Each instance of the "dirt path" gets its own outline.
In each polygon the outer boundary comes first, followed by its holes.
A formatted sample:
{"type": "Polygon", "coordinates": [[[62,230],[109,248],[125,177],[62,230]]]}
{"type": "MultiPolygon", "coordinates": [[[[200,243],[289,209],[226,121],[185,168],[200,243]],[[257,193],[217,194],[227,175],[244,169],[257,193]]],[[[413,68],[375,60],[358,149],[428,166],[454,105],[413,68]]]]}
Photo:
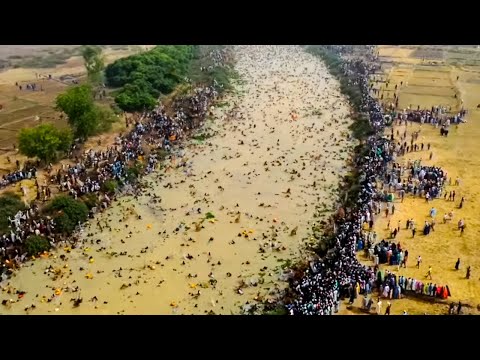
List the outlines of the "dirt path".
{"type": "MultiPolygon", "coordinates": [[[[354,146],[343,135],[350,123],[346,101],[340,96],[338,85],[318,59],[293,46],[238,46],[237,51],[237,68],[243,80],[228,101],[228,106],[216,109],[213,121],[209,121],[207,132],[217,134],[203,142],[192,141],[170,165],[184,162],[186,166],[150,175],[145,180],[150,186],[139,199],[124,198],[85,227],[83,234],[84,244],[75,250],[61,249],[48,258],[29,263],[10,280],[9,286],[27,292],[19,302],[0,309],[2,313],[25,313],[25,308],[34,304],[33,314],[57,313],[62,314],[201,314],[212,311],[218,314],[238,313],[246,302],[252,304],[286,283],[279,281],[283,261],[298,256],[302,243],[308,239],[311,226],[316,205],[328,216],[335,200],[334,196],[339,177],[344,173],[348,147],[354,146]],[[238,118],[226,121],[223,115],[235,102],[239,110],[238,118]],[[80,295],[84,302],[76,309],[70,300],[80,295]],[[209,211],[216,219],[205,220],[196,232],[196,225],[204,218],[209,211]],[[299,115],[297,120],[292,120],[292,111],[299,115]],[[53,271],[46,275],[45,269],[50,266],[53,271]],[[245,284],[239,292],[238,286],[242,280],[245,284]]],[[[4,292],[2,299],[17,298],[4,292]]]]}

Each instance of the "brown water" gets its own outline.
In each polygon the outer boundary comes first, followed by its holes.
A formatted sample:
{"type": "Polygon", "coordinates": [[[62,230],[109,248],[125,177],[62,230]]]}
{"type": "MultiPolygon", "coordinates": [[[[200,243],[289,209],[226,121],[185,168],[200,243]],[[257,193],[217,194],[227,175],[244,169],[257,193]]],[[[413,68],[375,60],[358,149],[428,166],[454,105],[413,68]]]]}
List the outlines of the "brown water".
{"type": "Polygon", "coordinates": [[[9,287],[27,292],[24,297],[8,306],[1,306],[0,312],[5,314],[26,313],[25,308],[33,304],[37,307],[27,312],[33,314],[202,314],[212,311],[218,314],[238,313],[246,302],[255,303],[255,297],[267,297],[286,283],[280,281],[282,261],[298,257],[302,245],[309,237],[314,213],[316,206],[330,210],[336,200],[334,196],[339,177],[345,171],[346,149],[354,145],[343,136],[350,121],[345,99],[340,96],[338,85],[319,60],[295,46],[237,46],[237,69],[242,79],[223,107],[217,107],[214,118],[205,126],[217,134],[204,142],[192,141],[177,159],[177,165],[182,155],[187,167],[160,171],[145,178],[151,188],[136,200],[126,196],[86,226],[82,235],[84,244],[68,253],[62,247],[48,258],[28,263],[3,285],[2,299],[17,300],[17,295],[6,293],[9,287]],[[224,115],[236,102],[241,114],[237,119],[225,120],[224,115]],[[194,222],[199,222],[208,211],[215,215],[215,221],[204,220],[201,231],[196,231],[194,222]],[[72,298],[84,298],[79,307],[73,307],[72,298]],[[246,284],[240,295],[237,287],[242,279],[246,284]],[[51,264],[58,274],[44,272],[51,264]],[[295,122],[290,115],[293,110],[299,115],[295,122]],[[53,297],[55,289],[61,289],[61,294],[53,297]],[[153,194],[157,195],[162,201],[155,203],[153,194]],[[99,232],[97,221],[104,228],[99,232]],[[296,235],[290,234],[297,227],[296,235]]]}

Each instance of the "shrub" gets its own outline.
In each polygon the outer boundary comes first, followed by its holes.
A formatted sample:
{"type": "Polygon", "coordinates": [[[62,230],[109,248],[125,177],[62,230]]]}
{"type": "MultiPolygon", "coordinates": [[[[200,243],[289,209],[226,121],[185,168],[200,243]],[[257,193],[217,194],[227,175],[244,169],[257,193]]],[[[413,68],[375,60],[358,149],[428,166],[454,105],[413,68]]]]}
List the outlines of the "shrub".
{"type": "Polygon", "coordinates": [[[126,176],[128,182],[132,183],[136,182],[141,173],[142,168],[142,164],[137,162],[135,165],[128,168],[127,167],[126,176]]]}
{"type": "Polygon", "coordinates": [[[106,181],[102,184],[102,190],[107,193],[111,194],[115,193],[119,186],[119,185],[118,181],[111,179],[106,181]]]}
{"type": "Polygon", "coordinates": [[[41,161],[48,162],[56,159],[59,152],[67,152],[71,145],[73,138],[70,130],[59,130],[52,124],[42,124],[32,128],[23,128],[19,133],[18,137],[19,149],[21,153],[29,157],[38,157],[41,161]]]}
{"type": "Polygon", "coordinates": [[[112,103],[110,106],[111,109],[115,115],[121,115],[123,112],[121,108],[115,103],[112,103]]]}
{"type": "Polygon", "coordinates": [[[61,233],[72,234],[79,222],[82,223],[87,219],[89,211],[85,203],[64,195],[62,195],[53,199],[46,207],[45,211],[53,215],[55,222],[55,230],[61,233]]]}
{"type": "Polygon", "coordinates": [[[349,127],[352,132],[352,135],[356,138],[361,140],[373,134],[373,130],[369,121],[367,117],[365,116],[356,116],[353,123],[349,127]]]}
{"type": "Polygon", "coordinates": [[[33,256],[43,252],[49,250],[51,246],[47,238],[46,238],[42,236],[33,235],[28,237],[25,241],[25,248],[29,255],[33,256]]]}

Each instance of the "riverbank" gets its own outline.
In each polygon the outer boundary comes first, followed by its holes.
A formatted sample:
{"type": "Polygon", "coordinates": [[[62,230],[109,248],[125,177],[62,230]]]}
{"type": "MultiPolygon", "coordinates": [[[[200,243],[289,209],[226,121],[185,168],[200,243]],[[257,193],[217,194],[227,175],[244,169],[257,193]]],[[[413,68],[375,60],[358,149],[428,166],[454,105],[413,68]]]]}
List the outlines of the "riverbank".
{"type": "MultiPolygon", "coordinates": [[[[466,95],[464,91],[452,91],[451,98],[439,100],[439,95],[426,92],[424,97],[417,93],[419,85],[427,89],[425,76],[419,76],[420,85],[414,83],[415,76],[403,77],[393,82],[381,83],[380,92],[371,90],[378,78],[377,52],[364,51],[363,58],[350,53],[350,47],[326,46],[327,58],[331,58],[337,73],[348,78],[346,84],[358,84],[361,90],[360,101],[361,109],[368,111],[369,119],[375,131],[368,139],[368,148],[357,152],[356,162],[360,181],[359,197],[354,206],[337,218],[337,230],[334,234],[336,243],[330,250],[330,254],[319,261],[312,262],[298,272],[292,281],[289,296],[285,300],[292,314],[333,314],[385,313],[380,301],[377,305],[378,297],[385,303],[392,302],[392,307],[388,306],[388,314],[447,314],[450,303],[454,302],[454,313],[475,313],[475,291],[478,281],[466,278],[454,265],[458,253],[471,267],[472,261],[469,239],[465,238],[468,233],[459,231],[456,220],[461,219],[476,226],[476,221],[464,210],[466,201],[457,206],[448,199],[448,193],[456,192],[456,201],[471,194],[472,188],[466,189],[463,185],[463,178],[473,174],[464,172],[456,185],[457,169],[452,175],[444,158],[464,167],[465,161],[459,161],[458,151],[465,151],[463,143],[453,139],[456,151],[452,151],[452,136],[471,123],[470,116],[475,114],[472,104],[459,108],[452,107],[452,111],[448,117],[451,124],[457,111],[468,109],[467,123],[451,127],[449,137],[440,137],[439,129],[429,124],[419,125],[410,120],[407,126],[384,127],[390,122],[383,114],[381,104],[371,97],[376,92],[386,108],[396,101],[391,90],[395,89],[397,103],[400,96],[400,108],[423,109],[447,105],[460,94],[466,95]],[[414,198],[408,192],[404,200],[388,186],[396,171],[392,171],[392,162],[399,162],[410,175],[410,167],[405,165],[410,160],[421,160],[421,166],[436,166],[434,171],[424,167],[429,174],[428,181],[419,174],[420,168],[416,167],[413,182],[431,195],[439,188],[442,192],[440,198],[427,203],[424,197],[414,198]],[[382,239],[395,243],[389,245],[396,255],[401,247],[402,255],[408,248],[409,254],[406,268],[395,265],[381,265],[373,270],[373,263],[364,257],[363,252],[356,254],[355,249],[370,245],[372,234],[376,235],[372,243],[377,243],[382,239]],[[428,230],[433,230],[426,236],[412,236],[411,230],[402,230],[407,219],[414,219],[420,234],[425,220],[432,224],[431,207],[437,209],[439,216],[435,230],[427,224],[428,230]],[[415,150],[407,151],[408,155],[404,157],[400,141],[420,130],[420,138],[415,141],[415,150]],[[421,289],[415,288],[416,294],[403,282],[403,277],[421,282],[421,289]],[[455,213],[453,222],[442,223],[440,215],[449,213],[453,208],[455,213]],[[430,175],[441,172],[440,167],[449,172],[444,185],[443,179],[430,175]],[[388,283],[393,290],[387,295],[377,295],[379,285],[382,292],[388,283]],[[366,300],[371,299],[370,311],[364,311],[364,294],[368,294],[366,300]],[[426,294],[429,284],[435,288],[435,297],[426,294]],[[433,276],[427,276],[427,270],[433,264],[433,276]],[[421,265],[416,267],[418,255],[423,257],[421,265]],[[419,97],[415,98],[402,95],[414,93],[419,97]],[[408,89],[409,80],[414,85],[415,89],[408,89]],[[460,301],[463,305],[461,312],[456,306],[460,301]],[[385,93],[390,93],[392,99],[384,98],[385,93]],[[397,299],[400,288],[403,299],[397,299]],[[446,294],[444,285],[448,285],[448,298],[446,294]],[[393,228],[398,228],[395,232],[391,240],[393,228]],[[458,237],[461,241],[455,241],[452,236],[458,237]],[[451,265],[445,262],[450,258],[451,265]],[[368,227],[375,233],[367,231],[368,227]]],[[[458,104],[465,104],[464,99],[460,97],[458,104]]],[[[437,69],[424,70],[433,74],[437,69]]],[[[439,117],[438,113],[432,111],[432,116],[439,117]]],[[[455,74],[457,82],[462,76],[455,74]]],[[[464,82],[471,78],[465,75],[464,82]]],[[[440,116],[443,123],[446,116],[440,116]]]]}
{"type": "Polygon", "coordinates": [[[308,243],[315,206],[320,206],[327,219],[333,207],[339,175],[344,174],[348,151],[354,144],[341,135],[349,130],[348,105],[341,97],[336,83],[319,60],[297,47],[279,46],[241,46],[236,48],[237,69],[242,78],[235,95],[218,105],[204,132],[215,136],[192,141],[180,152],[169,170],[147,176],[145,182],[150,185],[139,198],[124,198],[87,225],[83,230],[82,245],[76,249],[62,249],[52,257],[27,264],[10,281],[10,286],[26,292],[21,300],[2,312],[23,314],[26,306],[32,314],[58,313],[65,314],[202,314],[211,312],[225,314],[253,311],[256,303],[273,298],[285,284],[279,280],[284,265],[299,256],[303,243],[308,243]],[[236,117],[228,121],[223,117],[235,107],[236,117]],[[84,300],[77,308],[70,300],[80,296],[84,300]],[[52,266],[49,275],[43,272],[52,266]],[[51,297],[59,289],[61,294],[51,297]],[[100,232],[97,223],[105,229],[100,232]],[[184,167],[175,167],[184,162],[184,167]]]}
{"type": "MultiPolygon", "coordinates": [[[[476,171],[478,167],[478,148],[477,143],[480,130],[479,123],[480,113],[478,109],[479,66],[452,64],[450,50],[446,48],[441,57],[432,57],[441,52],[435,51],[435,47],[428,48],[408,49],[400,47],[379,46],[380,60],[389,65],[388,71],[383,73],[384,80],[374,87],[379,89],[379,98],[383,92],[385,98],[393,98],[393,91],[398,85],[399,108],[403,109],[411,105],[415,110],[419,105],[421,109],[441,105],[451,107],[451,113],[455,114],[463,108],[467,110],[466,123],[451,127],[448,137],[440,137],[440,129],[428,124],[412,123],[409,127],[393,125],[394,134],[406,132],[409,140],[412,133],[420,131],[418,143],[431,144],[431,150],[411,152],[396,161],[404,165],[409,161],[420,160],[423,165],[442,167],[452,181],[446,185],[447,199],[443,197],[427,204],[424,199],[408,197],[402,202],[399,198],[395,202],[395,214],[389,217],[381,216],[373,227],[382,239],[388,237],[387,224],[401,222],[403,228],[397,236],[399,242],[405,245],[411,255],[407,268],[397,271],[395,266],[381,266],[397,274],[424,280],[430,264],[433,270],[433,282],[437,283],[448,284],[452,295],[446,303],[433,303],[409,297],[393,302],[393,314],[400,314],[404,309],[410,314],[447,314],[450,301],[463,304],[463,314],[478,314],[477,306],[480,293],[480,282],[478,278],[479,261],[476,255],[477,242],[476,235],[479,224],[476,215],[479,183],[476,171]],[[418,225],[420,234],[425,221],[432,221],[429,212],[433,206],[437,211],[435,231],[426,236],[419,235],[413,238],[411,231],[404,230],[406,219],[414,219],[418,225]],[[464,219],[467,227],[461,237],[457,224],[460,219],[464,219]],[[451,211],[455,214],[453,220],[443,224],[443,216],[451,211]],[[466,280],[466,269],[469,265],[473,271],[470,279],[466,280]],[[455,201],[448,201],[448,195],[453,190],[456,194],[455,201]],[[416,261],[418,256],[422,256],[422,263],[417,270],[416,261]],[[455,264],[459,257],[461,260],[459,271],[455,270],[455,264]],[[467,199],[460,210],[459,204],[462,197],[467,199]],[[460,180],[460,185],[454,185],[457,176],[460,180]],[[387,89],[385,81],[390,81],[387,89]],[[422,59],[426,54],[428,61],[422,59]]],[[[463,54],[462,49],[454,51],[455,57],[466,61],[473,56],[470,49],[463,54]]],[[[359,258],[367,264],[372,264],[363,258],[363,254],[359,254],[359,258]]],[[[359,302],[353,306],[360,306],[359,302]]]]}

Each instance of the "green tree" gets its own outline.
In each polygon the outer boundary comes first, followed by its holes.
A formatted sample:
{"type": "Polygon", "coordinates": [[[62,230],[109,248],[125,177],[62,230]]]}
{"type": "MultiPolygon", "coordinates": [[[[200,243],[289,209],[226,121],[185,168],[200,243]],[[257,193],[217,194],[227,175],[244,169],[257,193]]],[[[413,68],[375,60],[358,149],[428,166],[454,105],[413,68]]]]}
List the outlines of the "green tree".
{"type": "Polygon", "coordinates": [[[32,256],[36,255],[45,251],[49,250],[51,246],[47,238],[43,237],[44,236],[30,235],[25,241],[25,248],[29,255],[32,256]]]}
{"type": "Polygon", "coordinates": [[[122,110],[130,112],[143,110],[144,109],[148,110],[152,110],[155,106],[157,102],[155,98],[147,91],[135,85],[129,84],[115,97],[115,102],[118,106],[122,110]]]}
{"type": "Polygon", "coordinates": [[[69,89],[65,92],[57,96],[56,100],[56,104],[57,110],[63,111],[67,116],[70,124],[74,129],[78,120],[86,113],[93,109],[94,105],[94,101],[92,89],[90,85],[83,84],[85,85],[76,86],[69,89]]]}
{"type": "Polygon", "coordinates": [[[107,193],[112,194],[114,194],[117,189],[118,189],[120,185],[117,180],[112,179],[105,181],[102,185],[102,190],[107,193]]]}
{"type": "Polygon", "coordinates": [[[130,183],[136,183],[142,172],[144,168],[144,165],[140,162],[136,161],[135,164],[127,168],[126,173],[126,180],[130,183]]]}
{"type": "Polygon", "coordinates": [[[102,48],[98,46],[84,46],[82,49],[82,54],[89,79],[92,84],[99,84],[102,80],[102,73],[105,67],[104,60],[102,53],[102,48]]]}
{"type": "Polygon", "coordinates": [[[12,192],[5,192],[0,198],[0,234],[3,234],[9,232],[9,227],[10,223],[7,217],[13,218],[18,211],[25,209],[25,204],[21,200],[20,196],[12,192]]]}
{"type": "Polygon", "coordinates": [[[188,70],[195,53],[197,47],[186,45],[164,45],[157,46],[152,50],[120,59],[111,64],[106,67],[105,72],[106,81],[109,86],[118,87],[125,87],[115,98],[117,104],[123,111],[140,111],[146,109],[150,109],[155,106],[156,100],[161,93],[168,94],[182,81],[188,70]]]}
{"type": "Polygon", "coordinates": [[[56,105],[57,109],[63,111],[68,117],[68,121],[74,131],[75,137],[85,140],[90,136],[110,129],[112,124],[116,119],[115,115],[112,110],[94,103],[92,88],[90,85],[82,85],[68,89],[66,92],[59,95],[56,100],[56,105]]]}
{"type": "Polygon", "coordinates": [[[108,107],[101,105],[95,105],[93,112],[94,112],[96,119],[97,126],[94,132],[99,133],[105,132],[111,130],[112,124],[116,122],[118,118],[117,117],[112,109],[108,107]]]}
{"type": "Polygon", "coordinates": [[[45,209],[46,213],[53,215],[55,223],[55,231],[66,234],[71,234],[79,223],[85,222],[88,216],[88,210],[87,206],[84,202],[76,200],[68,196],[62,195],[56,197],[49,203],[45,209]]]}
{"type": "Polygon", "coordinates": [[[32,128],[25,128],[21,130],[18,136],[19,149],[21,153],[29,157],[38,157],[41,161],[48,162],[56,159],[59,152],[67,152],[70,148],[73,139],[71,131],[69,129],[61,130],[57,129],[53,124],[42,124],[32,128]]]}

